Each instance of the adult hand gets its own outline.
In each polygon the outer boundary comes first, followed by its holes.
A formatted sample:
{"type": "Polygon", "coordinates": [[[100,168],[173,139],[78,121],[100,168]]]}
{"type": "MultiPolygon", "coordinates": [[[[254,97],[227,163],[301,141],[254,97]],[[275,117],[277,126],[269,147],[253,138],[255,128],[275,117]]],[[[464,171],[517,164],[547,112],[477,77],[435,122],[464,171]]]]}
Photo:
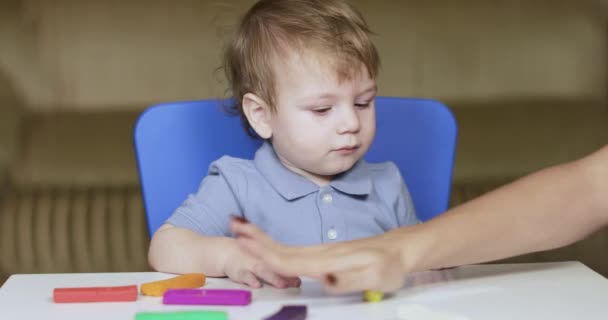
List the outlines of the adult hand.
{"type": "Polygon", "coordinates": [[[377,237],[338,243],[304,247],[287,246],[277,243],[255,226],[244,221],[232,220],[231,229],[237,236],[237,242],[244,251],[261,260],[274,272],[284,277],[305,276],[320,280],[330,293],[343,293],[367,290],[377,290],[385,292],[395,291],[403,286],[405,276],[409,267],[403,264],[399,245],[401,234],[389,232],[377,237]]]}

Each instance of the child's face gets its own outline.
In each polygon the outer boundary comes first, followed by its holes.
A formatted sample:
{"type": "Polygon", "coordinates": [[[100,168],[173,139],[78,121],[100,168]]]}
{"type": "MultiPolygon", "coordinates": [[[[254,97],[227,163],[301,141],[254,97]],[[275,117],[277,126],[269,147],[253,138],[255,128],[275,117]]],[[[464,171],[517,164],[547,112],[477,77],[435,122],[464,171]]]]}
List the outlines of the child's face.
{"type": "Polygon", "coordinates": [[[321,185],[327,184],[333,176],[349,169],[365,154],[372,142],[375,135],[375,98],[377,90],[375,79],[371,79],[363,66],[351,77],[340,82],[334,69],[328,63],[321,63],[323,56],[311,54],[291,54],[290,58],[275,69],[275,92],[276,112],[271,115],[269,125],[272,131],[272,144],[281,162],[291,170],[304,176],[321,185]]]}

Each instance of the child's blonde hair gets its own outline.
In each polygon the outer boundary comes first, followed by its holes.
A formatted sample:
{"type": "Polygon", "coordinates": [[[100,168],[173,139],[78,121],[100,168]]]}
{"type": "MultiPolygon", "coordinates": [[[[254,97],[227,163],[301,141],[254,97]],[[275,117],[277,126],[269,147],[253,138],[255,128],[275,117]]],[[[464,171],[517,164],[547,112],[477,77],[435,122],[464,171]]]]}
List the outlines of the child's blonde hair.
{"type": "Polygon", "coordinates": [[[379,57],[376,49],[370,38],[371,31],[363,17],[351,4],[343,0],[260,0],[246,13],[226,49],[224,59],[224,68],[230,90],[235,100],[235,105],[231,106],[232,111],[240,114],[243,125],[247,133],[254,136],[253,131],[242,111],[242,98],[247,93],[253,93],[261,97],[270,107],[272,111],[276,111],[274,91],[275,87],[274,80],[273,63],[285,57],[288,49],[303,50],[314,50],[329,58],[327,62],[335,69],[339,80],[350,78],[361,70],[359,66],[364,66],[370,78],[376,78],[379,70],[379,57]]]}

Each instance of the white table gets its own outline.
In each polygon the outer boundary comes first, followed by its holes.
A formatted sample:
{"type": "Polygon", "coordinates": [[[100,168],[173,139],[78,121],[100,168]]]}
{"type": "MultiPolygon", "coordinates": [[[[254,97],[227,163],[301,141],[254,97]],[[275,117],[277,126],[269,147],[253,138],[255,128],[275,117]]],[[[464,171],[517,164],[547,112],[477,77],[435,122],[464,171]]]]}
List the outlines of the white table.
{"type": "MultiPolygon", "coordinates": [[[[282,290],[266,287],[253,291],[253,303],[246,307],[210,307],[164,306],[159,298],[140,296],[136,302],[104,303],[56,304],[52,302],[52,290],[56,287],[83,286],[114,286],[136,284],[167,278],[173,275],[152,272],[140,273],[40,274],[11,276],[0,290],[0,319],[55,319],[59,320],[82,319],[133,319],[137,311],[173,311],[195,309],[219,309],[228,311],[230,319],[261,319],[275,313],[283,304],[306,304],[309,308],[309,319],[367,319],[391,320],[396,318],[397,307],[406,304],[421,304],[436,310],[475,319],[544,319],[559,320],[586,319],[608,319],[608,280],[577,261],[554,263],[487,265],[473,265],[452,269],[411,274],[405,287],[393,296],[380,303],[362,303],[360,294],[341,296],[328,296],[317,282],[305,279],[302,288],[282,290]]],[[[207,280],[206,288],[244,288],[228,280],[211,278],[207,280]]]]}

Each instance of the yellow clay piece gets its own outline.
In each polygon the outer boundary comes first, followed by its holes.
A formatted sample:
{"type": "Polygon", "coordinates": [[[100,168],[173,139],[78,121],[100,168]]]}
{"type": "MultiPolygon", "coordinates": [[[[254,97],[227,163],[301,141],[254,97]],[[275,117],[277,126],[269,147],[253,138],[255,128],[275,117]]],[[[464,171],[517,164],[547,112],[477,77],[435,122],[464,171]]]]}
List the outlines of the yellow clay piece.
{"type": "Polygon", "coordinates": [[[193,273],[189,274],[186,274],[163,280],[156,281],[142,284],[141,287],[141,294],[149,296],[163,296],[165,292],[169,289],[174,289],[197,288],[201,287],[205,284],[206,278],[204,274],[200,273],[193,273]]]}
{"type": "Polygon", "coordinates": [[[384,294],[384,293],[380,291],[376,291],[369,290],[365,291],[364,292],[364,300],[367,302],[379,302],[383,300],[384,294]]]}

